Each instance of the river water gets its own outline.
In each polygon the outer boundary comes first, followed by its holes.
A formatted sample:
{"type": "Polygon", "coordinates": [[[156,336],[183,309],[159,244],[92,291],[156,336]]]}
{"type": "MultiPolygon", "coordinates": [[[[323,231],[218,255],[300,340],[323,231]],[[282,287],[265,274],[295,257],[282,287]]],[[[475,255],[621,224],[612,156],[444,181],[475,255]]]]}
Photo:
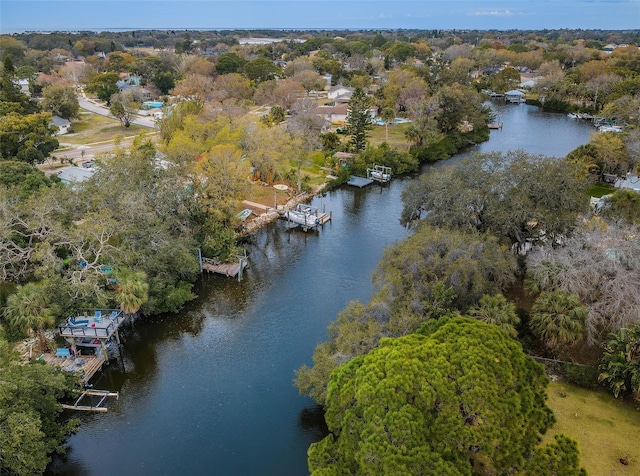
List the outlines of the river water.
{"type": "MultiPolygon", "coordinates": [[[[83,475],[205,475],[307,475],[306,452],[309,445],[323,436],[322,413],[309,398],[300,396],[293,384],[294,370],[304,363],[310,364],[314,347],[326,338],[327,326],[351,299],[368,300],[372,292],[371,276],[386,247],[408,235],[399,224],[402,190],[412,178],[394,179],[388,187],[373,185],[365,189],[345,187],[314,198],[313,205],[333,212],[333,220],[317,233],[289,232],[281,221],[258,231],[248,249],[251,262],[242,282],[205,275],[196,287],[199,298],[179,313],[139,320],[122,330],[121,358],[107,366],[94,387],[120,392],[120,399],[107,401],[108,414],[81,414],[81,430],[70,438],[67,456],[54,460],[48,474],[83,475]]],[[[560,114],[544,113],[534,106],[492,103],[504,126],[502,130],[492,131],[490,140],[472,149],[480,152],[517,149],[559,157],[587,141],[594,128],[560,114]]]]}

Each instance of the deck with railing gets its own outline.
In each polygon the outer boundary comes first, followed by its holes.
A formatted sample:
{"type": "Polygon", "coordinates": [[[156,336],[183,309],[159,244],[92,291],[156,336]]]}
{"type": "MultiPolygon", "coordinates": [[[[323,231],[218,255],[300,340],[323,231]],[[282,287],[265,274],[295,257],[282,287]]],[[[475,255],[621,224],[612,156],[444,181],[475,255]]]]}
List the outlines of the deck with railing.
{"type": "Polygon", "coordinates": [[[58,328],[61,336],[66,338],[81,337],[91,337],[101,339],[109,339],[114,335],[126,316],[123,311],[110,309],[104,310],[93,310],[82,315],[71,316],[62,324],[58,328]]]}

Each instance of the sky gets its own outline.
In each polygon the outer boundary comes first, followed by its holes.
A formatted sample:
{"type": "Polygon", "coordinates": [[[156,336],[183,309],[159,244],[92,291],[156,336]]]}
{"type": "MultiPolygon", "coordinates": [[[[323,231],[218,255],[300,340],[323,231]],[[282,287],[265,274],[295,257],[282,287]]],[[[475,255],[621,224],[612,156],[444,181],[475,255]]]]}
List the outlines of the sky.
{"type": "Polygon", "coordinates": [[[285,1],[259,0],[0,0],[0,33],[6,34],[27,31],[127,30],[144,29],[374,29],[521,29],[640,29],[640,0],[395,0],[377,1],[355,0],[307,0],[285,1]]]}

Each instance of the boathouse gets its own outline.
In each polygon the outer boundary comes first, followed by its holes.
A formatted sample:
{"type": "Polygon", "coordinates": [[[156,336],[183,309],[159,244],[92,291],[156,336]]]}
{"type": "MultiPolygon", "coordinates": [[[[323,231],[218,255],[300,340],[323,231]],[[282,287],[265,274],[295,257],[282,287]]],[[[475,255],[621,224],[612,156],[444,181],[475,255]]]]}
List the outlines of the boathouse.
{"type": "Polygon", "coordinates": [[[524,92],[517,90],[513,90],[505,92],[504,96],[505,98],[505,102],[512,103],[521,103],[525,102],[525,96],[526,96],[524,92]]]}

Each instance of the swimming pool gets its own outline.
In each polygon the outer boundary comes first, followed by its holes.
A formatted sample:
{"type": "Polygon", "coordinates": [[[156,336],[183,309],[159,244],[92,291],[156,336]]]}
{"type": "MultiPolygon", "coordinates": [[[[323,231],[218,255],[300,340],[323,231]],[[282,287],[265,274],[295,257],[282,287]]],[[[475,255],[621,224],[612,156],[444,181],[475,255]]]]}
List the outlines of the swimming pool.
{"type": "Polygon", "coordinates": [[[147,101],[143,103],[143,108],[145,109],[162,108],[164,105],[164,103],[159,101],[147,101]]]}
{"type": "MultiPolygon", "coordinates": [[[[397,117],[392,121],[394,124],[407,123],[413,122],[409,119],[397,117]]],[[[379,125],[385,125],[385,121],[378,117],[377,117],[372,120],[372,124],[379,125]]]]}

